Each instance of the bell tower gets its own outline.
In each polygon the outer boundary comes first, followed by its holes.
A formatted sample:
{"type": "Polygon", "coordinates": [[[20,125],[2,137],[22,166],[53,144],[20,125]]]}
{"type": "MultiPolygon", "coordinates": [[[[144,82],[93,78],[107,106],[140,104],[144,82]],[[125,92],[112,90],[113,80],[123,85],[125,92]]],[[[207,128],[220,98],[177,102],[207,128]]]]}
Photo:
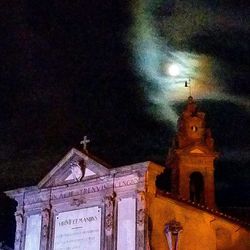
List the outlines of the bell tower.
{"type": "Polygon", "coordinates": [[[205,118],[205,113],[198,111],[196,103],[190,95],[184,110],[178,121],[177,133],[173,143],[173,145],[169,152],[167,159],[167,167],[171,168],[171,192],[184,198],[211,207],[215,207],[214,170],[214,160],[218,157],[218,153],[214,149],[214,141],[211,135],[210,129],[206,127],[205,118]]]}

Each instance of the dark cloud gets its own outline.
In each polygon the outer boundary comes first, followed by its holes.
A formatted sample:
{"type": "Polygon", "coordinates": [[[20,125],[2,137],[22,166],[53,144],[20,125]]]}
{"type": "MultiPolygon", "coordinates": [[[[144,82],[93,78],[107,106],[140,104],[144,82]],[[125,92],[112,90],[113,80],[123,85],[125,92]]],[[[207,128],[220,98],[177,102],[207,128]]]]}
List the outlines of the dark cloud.
{"type": "MultiPolygon", "coordinates": [[[[147,81],[139,74],[134,64],[136,56],[128,45],[133,39],[128,35],[138,10],[135,5],[125,5],[123,1],[97,1],[90,3],[83,1],[47,3],[47,1],[33,2],[29,1],[17,2],[2,1],[1,6],[1,92],[1,129],[0,134],[1,144],[1,189],[14,188],[18,186],[34,184],[73,146],[77,146],[83,135],[87,134],[91,139],[90,151],[115,166],[122,164],[151,159],[162,164],[175,129],[164,119],[157,119],[164,116],[171,117],[173,110],[167,108],[156,114],[157,105],[148,99],[148,93],[164,105],[165,99],[157,99],[158,90],[153,82],[147,81]],[[147,111],[153,111],[154,117],[147,111]]],[[[152,11],[153,22],[160,37],[175,49],[191,52],[207,54],[213,58],[218,66],[213,71],[226,85],[227,91],[239,97],[249,95],[247,80],[249,75],[249,33],[247,8],[244,2],[214,1],[153,1],[145,11],[152,11]]],[[[222,104],[212,101],[208,103],[201,103],[211,117],[211,123],[219,148],[234,144],[228,151],[237,150],[241,147],[247,148],[249,144],[247,139],[249,116],[245,106],[235,108],[234,104],[227,105],[228,101],[222,104]],[[237,123],[241,119],[246,125],[242,122],[237,131],[237,123]]],[[[177,107],[174,111],[179,114],[181,109],[177,107]]],[[[146,33],[147,28],[139,31],[146,33]]]]}

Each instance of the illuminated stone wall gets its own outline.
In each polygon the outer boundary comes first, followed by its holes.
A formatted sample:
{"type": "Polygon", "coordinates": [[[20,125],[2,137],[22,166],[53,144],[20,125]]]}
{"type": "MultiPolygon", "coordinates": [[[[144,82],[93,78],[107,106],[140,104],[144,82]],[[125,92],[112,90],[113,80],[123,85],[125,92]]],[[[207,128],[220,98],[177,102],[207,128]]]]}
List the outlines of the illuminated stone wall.
{"type": "Polygon", "coordinates": [[[16,214],[16,227],[15,250],[67,250],[74,249],[89,250],[168,250],[168,243],[164,233],[165,225],[174,220],[180,223],[183,229],[179,236],[179,250],[250,250],[250,232],[239,224],[231,221],[215,212],[183,200],[179,200],[173,195],[160,193],[155,184],[156,178],[163,172],[164,167],[151,162],[144,162],[116,168],[107,168],[83,153],[73,149],[51,171],[37,186],[23,188],[6,192],[6,194],[16,200],[18,204],[16,214]],[[85,172],[92,174],[80,178],[72,169],[77,167],[77,162],[81,162],[85,161],[85,172]]]}
{"type": "Polygon", "coordinates": [[[6,194],[16,200],[18,203],[16,214],[16,227],[15,250],[86,250],[111,250],[115,249],[124,250],[144,250],[147,240],[145,226],[145,194],[146,190],[145,181],[145,175],[148,168],[149,162],[140,163],[113,169],[109,169],[92,159],[90,156],[73,149],[65,156],[37,186],[23,188],[11,191],[7,191],[6,194]],[[81,169],[78,164],[84,160],[83,166],[87,169],[81,169]],[[91,175],[84,175],[84,173],[91,173],[91,175]],[[76,172],[73,171],[77,168],[76,172]]]}
{"type": "Polygon", "coordinates": [[[195,207],[190,204],[173,199],[160,194],[156,195],[148,194],[147,210],[149,225],[149,235],[151,250],[167,250],[167,240],[164,233],[165,224],[173,220],[180,222],[183,229],[179,234],[179,240],[178,249],[181,250],[246,250],[250,249],[250,232],[243,227],[226,219],[214,214],[195,207]]]}

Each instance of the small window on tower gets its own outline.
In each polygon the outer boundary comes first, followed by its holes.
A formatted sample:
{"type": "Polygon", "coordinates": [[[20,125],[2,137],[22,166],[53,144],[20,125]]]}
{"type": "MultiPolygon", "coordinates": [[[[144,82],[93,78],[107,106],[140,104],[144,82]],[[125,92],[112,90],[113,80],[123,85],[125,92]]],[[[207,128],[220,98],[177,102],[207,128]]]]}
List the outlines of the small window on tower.
{"type": "Polygon", "coordinates": [[[195,132],[199,129],[195,126],[191,126],[192,131],[195,132]]]}

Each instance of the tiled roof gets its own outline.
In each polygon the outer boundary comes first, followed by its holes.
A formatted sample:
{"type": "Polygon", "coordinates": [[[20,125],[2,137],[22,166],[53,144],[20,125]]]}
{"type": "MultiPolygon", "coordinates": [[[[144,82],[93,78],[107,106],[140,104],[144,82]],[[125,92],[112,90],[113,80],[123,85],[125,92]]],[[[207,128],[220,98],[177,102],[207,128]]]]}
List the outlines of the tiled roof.
{"type": "Polygon", "coordinates": [[[170,198],[177,201],[181,202],[196,208],[207,212],[211,214],[215,215],[219,217],[230,221],[240,226],[244,227],[249,230],[250,228],[250,223],[243,221],[237,218],[231,216],[220,211],[215,208],[211,208],[203,204],[197,203],[187,199],[185,199],[179,196],[178,197],[172,194],[172,193],[160,191],[161,190],[157,190],[157,195],[159,195],[170,198]]]}

